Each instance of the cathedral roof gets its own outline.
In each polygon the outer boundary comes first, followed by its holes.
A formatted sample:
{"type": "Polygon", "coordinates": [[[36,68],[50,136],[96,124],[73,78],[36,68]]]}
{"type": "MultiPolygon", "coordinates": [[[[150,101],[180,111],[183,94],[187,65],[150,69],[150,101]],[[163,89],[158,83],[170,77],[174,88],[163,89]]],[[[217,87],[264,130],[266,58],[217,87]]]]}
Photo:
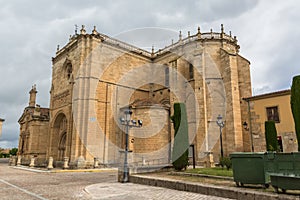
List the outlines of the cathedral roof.
{"type": "Polygon", "coordinates": [[[174,49],[182,45],[195,41],[199,40],[206,41],[225,41],[234,45],[238,51],[240,47],[237,43],[237,39],[236,36],[232,36],[231,33],[225,34],[223,24],[221,24],[221,32],[214,32],[211,28],[210,32],[204,33],[201,32],[199,26],[197,33],[193,35],[191,35],[189,30],[187,37],[183,38],[181,31],[179,31],[179,36],[178,41],[174,42],[172,39],[172,44],[168,45],[161,49],[154,51],[154,47],[152,47],[152,51],[150,52],[146,50],[127,43],[98,32],[95,25],[91,34],[88,34],[83,24],[78,34],[77,29],[77,25],[76,27],[74,35],[70,35],[69,43],[62,48],[57,48],[56,56],[60,55],[64,51],[69,49],[79,38],[84,37],[93,37],[101,40],[103,43],[123,49],[130,52],[135,53],[148,58],[152,59],[169,52],[174,49]]]}

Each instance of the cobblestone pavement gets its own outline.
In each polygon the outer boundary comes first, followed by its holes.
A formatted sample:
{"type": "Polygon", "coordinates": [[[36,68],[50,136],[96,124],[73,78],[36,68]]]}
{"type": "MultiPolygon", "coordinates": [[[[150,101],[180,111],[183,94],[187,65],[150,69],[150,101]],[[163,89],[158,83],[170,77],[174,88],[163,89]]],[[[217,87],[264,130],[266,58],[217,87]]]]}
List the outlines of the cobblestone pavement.
{"type": "Polygon", "coordinates": [[[102,199],[107,200],[105,199],[121,200],[125,199],[126,200],[142,200],[146,199],[161,200],[219,200],[224,200],[227,198],[223,198],[198,194],[196,193],[186,192],[157,187],[148,186],[129,183],[124,184],[120,183],[113,183],[109,184],[103,183],[99,183],[101,184],[97,184],[89,186],[85,189],[87,193],[91,194],[90,197],[94,199],[102,199]]]}
{"type": "Polygon", "coordinates": [[[59,200],[68,199],[112,199],[116,200],[121,199],[157,199],[161,200],[166,199],[170,200],[181,199],[209,199],[213,200],[218,199],[226,199],[224,198],[216,197],[167,189],[163,188],[147,186],[129,183],[124,184],[116,182],[117,179],[116,172],[104,171],[106,172],[69,172],[57,173],[35,172],[16,169],[7,165],[7,163],[0,163],[0,200],[39,200],[55,199],[59,200]]]}

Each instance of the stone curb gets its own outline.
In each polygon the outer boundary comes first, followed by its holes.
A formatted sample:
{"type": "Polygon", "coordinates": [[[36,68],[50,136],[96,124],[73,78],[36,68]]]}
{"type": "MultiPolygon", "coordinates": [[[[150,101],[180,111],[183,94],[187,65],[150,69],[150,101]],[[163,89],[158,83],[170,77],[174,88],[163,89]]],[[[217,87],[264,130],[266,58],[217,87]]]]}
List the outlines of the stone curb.
{"type": "Polygon", "coordinates": [[[32,172],[45,173],[50,173],[50,171],[38,169],[36,168],[32,168],[21,166],[14,166],[11,168],[16,169],[23,170],[32,172]]]}
{"type": "Polygon", "coordinates": [[[231,177],[217,176],[210,175],[200,174],[191,173],[181,172],[172,172],[168,173],[171,175],[184,176],[200,177],[207,178],[211,178],[225,180],[229,180],[231,181],[235,180],[231,177]]]}
{"type": "Polygon", "coordinates": [[[76,169],[72,170],[52,170],[49,172],[54,173],[58,173],[73,172],[117,172],[117,169],[76,169]]]}
{"type": "Polygon", "coordinates": [[[138,175],[131,175],[129,181],[132,183],[147,185],[161,187],[183,191],[198,193],[208,195],[228,198],[232,199],[245,200],[272,200],[276,199],[285,200],[300,199],[300,197],[273,193],[275,194],[253,191],[251,191],[244,188],[237,188],[222,186],[217,186],[213,185],[196,183],[192,182],[187,182],[170,179],[138,175]]]}

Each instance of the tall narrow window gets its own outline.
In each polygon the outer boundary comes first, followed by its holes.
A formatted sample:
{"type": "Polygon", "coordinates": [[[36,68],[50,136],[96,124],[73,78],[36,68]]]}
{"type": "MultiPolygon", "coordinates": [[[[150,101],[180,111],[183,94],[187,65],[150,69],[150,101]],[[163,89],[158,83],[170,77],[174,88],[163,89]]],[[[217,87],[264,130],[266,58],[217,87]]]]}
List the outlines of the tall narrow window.
{"type": "Polygon", "coordinates": [[[278,106],[274,106],[272,107],[268,107],[266,108],[267,116],[268,121],[273,121],[277,123],[281,122],[280,121],[279,119],[278,106]]]}
{"type": "Polygon", "coordinates": [[[72,67],[71,63],[69,63],[66,68],[66,70],[67,78],[70,79],[72,72],[72,67]]]}
{"type": "Polygon", "coordinates": [[[172,87],[177,88],[177,86],[178,76],[177,78],[178,73],[177,60],[174,60],[170,62],[170,65],[172,69],[171,70],[172,84],[171,82],[172,86],[172,87]]]}
{"type": "Polygon", "coordinates": [[[172,61],[170,63],[171,67],[172,67],[177,70],[177,60],[172,61]]]}
{"type": "Polygon", "coordinates": [[[194,68],[192,64],[190,62],[189,67],[189,79],[194,79],[194,68]]]}
{"type": "Polygon", "coordinates": [[[168,65],[165,69],[165,86],[168,87],[169,87],[169,69],[168,65]]]}

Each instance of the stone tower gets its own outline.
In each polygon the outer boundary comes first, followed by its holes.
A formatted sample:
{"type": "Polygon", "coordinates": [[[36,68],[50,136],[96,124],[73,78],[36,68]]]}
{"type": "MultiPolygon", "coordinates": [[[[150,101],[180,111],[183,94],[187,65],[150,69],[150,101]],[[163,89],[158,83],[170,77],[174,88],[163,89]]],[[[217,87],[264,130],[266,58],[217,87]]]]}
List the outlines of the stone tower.
{"type": "Polygon", "coordinates": [[[33,85],[32,88],[29,93],[30,94],[29,103],[29,107],[35,107],[36,101],[36,93],[37,95],[36,85],[33,85]]]}

